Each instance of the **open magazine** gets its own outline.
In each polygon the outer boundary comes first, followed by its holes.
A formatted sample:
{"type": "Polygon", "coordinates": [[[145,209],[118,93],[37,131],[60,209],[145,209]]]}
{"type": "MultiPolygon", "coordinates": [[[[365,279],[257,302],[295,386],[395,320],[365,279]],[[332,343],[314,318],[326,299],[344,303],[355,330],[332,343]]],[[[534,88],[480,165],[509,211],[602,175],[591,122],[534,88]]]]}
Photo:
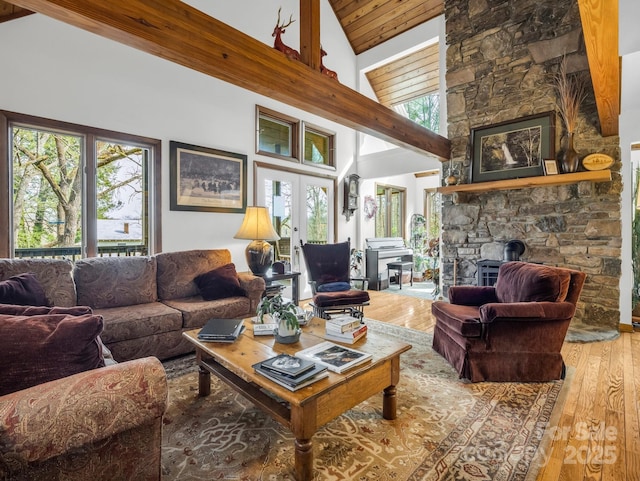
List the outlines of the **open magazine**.
{"type": "Polygon", "coordinates": [[[366,353],[327,341],[312,347],[298,351],[295,356],[310,360],[327,367],[329,370],[340,373],[371,359],[371,354],[366,353]]]}

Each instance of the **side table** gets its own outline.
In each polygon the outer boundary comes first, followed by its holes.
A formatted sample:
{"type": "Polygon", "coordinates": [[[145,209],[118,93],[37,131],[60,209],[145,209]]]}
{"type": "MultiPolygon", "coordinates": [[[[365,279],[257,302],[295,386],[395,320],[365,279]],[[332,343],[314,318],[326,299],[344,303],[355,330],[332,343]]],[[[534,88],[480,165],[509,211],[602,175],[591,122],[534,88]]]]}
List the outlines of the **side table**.
{"type": "Polygon", "coordinates": [[[291,272],[280,274],[274,273],[270,270],[265,274],[261,276],[264,279],[267,286],[270,286],[273,282],[281,280],[291,280],[292,294],[292,299],[293,303],[297,306],[299,302],[299,282],[300,272],[291,272]]]}

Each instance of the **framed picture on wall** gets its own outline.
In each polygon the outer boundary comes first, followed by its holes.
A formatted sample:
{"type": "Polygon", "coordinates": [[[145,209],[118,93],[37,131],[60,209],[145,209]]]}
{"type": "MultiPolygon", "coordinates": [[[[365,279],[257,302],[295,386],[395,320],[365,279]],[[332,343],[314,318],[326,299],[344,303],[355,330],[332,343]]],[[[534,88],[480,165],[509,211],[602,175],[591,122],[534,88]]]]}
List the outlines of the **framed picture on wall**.
{"type": "Polygon", "coordinates": [[[545,175],[543,159],[550,159],[555,157],[555,112],[547,112],[541,114],[520,118],[515,120],[473,129],[471,133],[472,157],[471,182],[479,182],[545,175]]]}
{"type": "Polygon", "coordinates": [[[171,141],[170,146],[170,210],[176,210],[233,213],[244,213],[247,205],[247,155],[240,154],[171,141]]]}

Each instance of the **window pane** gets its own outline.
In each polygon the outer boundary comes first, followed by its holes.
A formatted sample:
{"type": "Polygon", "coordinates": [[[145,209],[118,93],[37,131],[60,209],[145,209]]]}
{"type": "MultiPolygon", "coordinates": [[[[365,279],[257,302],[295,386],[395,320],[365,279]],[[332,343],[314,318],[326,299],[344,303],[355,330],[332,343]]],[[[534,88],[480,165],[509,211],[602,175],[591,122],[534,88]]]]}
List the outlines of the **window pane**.
{"type": "Polygon", "coordinates": [[[147,197],[143,195],[146,182],[144,174],[149,151],[140,147],[104,141],[96,141],[97,161],[97,234],[99,251],[107,251],[107,247],[139,246],[144,245],[144,250],[148,250],[148,232],[146,219],[148,215],[147,197]]]}
{"type": "Polygon", "coordinates": [[[81,165],[82,137],[29,128],[15,127],[11,129],[12,138],[13,212],[13,236],[16,253],[21,249],[46,249],[64,247],[76,247],[79,255],[82,236],[82,170],[81,165]]]}
{"type": "Polygon", "coordinates": [[[308,242],[315,243],[328,243],[329,239],[328,220],[328,193],[326,189],[318,186],[307,186],[307,230],[308,242]]]}
{"type": "Polygon", "coordinates": [[[440,116],[439,93],[434,93],[429,95],[411,100],[396,107],[396,110],[402,115],[432,131],[438,133],[440,126],[440,116]]]}
{"type": "Polygon", "coordinates": [[[334,165],[333,147],[334,141],[334,135],[330,133],[321,131],[314,128],[309,128],[305,126],[304,133],[304,161],[307,162],[320,165],[324,165],[333,167],[334,165]]]}
{"type": "Polygon", "coordinates": [[[387,237],[387,221],[386,223],[388,207],[387,202],[387,198],[384,189],[378,189],[376,200],[378,207],[376,214],[375,221],[375,227],[376,237],[387,237]]]}
{"type": "Polygon", "coordinates": [[[259,118],[259,151],[272,153],[285,156],[292,156],[292,127],[289,123],[261,115],[259,118]]]}

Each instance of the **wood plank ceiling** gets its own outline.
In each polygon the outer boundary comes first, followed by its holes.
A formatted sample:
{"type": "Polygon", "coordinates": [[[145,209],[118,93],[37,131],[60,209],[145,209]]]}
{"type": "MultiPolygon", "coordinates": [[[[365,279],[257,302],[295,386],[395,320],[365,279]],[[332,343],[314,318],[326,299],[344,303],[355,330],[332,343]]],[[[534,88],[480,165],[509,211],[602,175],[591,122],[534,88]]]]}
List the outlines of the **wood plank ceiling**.
{"type": "Polygon", "coordinates": [[[365,74],[380,103],[390,108],[416,98],[422,97],[438,91],[439,87],[439,44],[435,43],[370,71],[365,74]]]}
{"type": "MultiPolygon", "coordinates": [[[[328,0],[332,7],[355,53],[362,53],[402,33],[439,15],[444,12],[444,0],[328,0]]],[[[585,40],[588,48],[588,54],[603,135],[616,135],[618,130],[620,79],[617,51],[617,38],[618,32],[617,15],[602,15],[598,2],[578,1],[583,19],[585,40]],[[593,28],[592,18],[607,18],[607,28],[593,28]]],[[[428,53],[419,62],[410,67],[402,64],[402,59],[396,60],[394,65],[385,65],[376,73],[370,72],[368,76],[381,103],[390,106],[407,100],[406,81],[414,77],[411,87],[419,91],[421,87],[428,90],[430,79],[421,77],[423,71],[428,67],[428,53]],[[374,78],[379,74],[394,70],[400,73],[399,82],[396,88],[392,86],[391,74],[375,83],[374,78]]],[[[27,15],[29,11],[0,0],[0,22],[27,15]]],[[[614,6],[617,12],[617,1],[614,6]]]]}

